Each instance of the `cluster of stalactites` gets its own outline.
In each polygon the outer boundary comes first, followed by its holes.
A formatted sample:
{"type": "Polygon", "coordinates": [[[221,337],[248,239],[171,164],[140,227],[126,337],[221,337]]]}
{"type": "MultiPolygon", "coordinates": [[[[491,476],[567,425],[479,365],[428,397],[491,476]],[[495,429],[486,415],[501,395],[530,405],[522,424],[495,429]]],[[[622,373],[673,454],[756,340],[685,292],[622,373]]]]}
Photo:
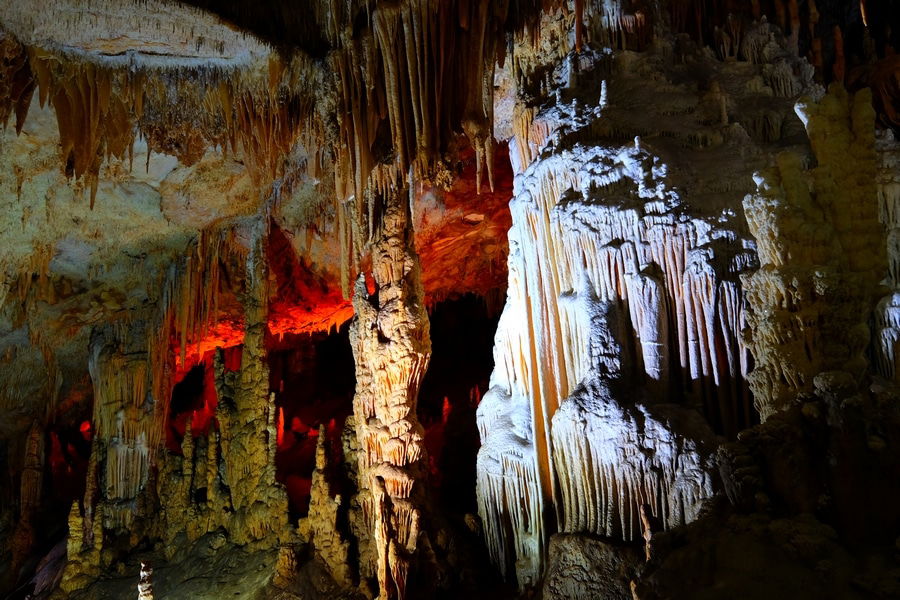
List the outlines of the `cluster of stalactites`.
{"type": "Polygon", "coordinates": [[[25,119],[35,86],[28,63],[28,54],[24,47],[9,34],[0,28],[0,126],[5,127],[11,115],[15,115],[15,123],[16,131],[20,132],[25,119]]]}
{"type": "MultiPolygon", "coordinates": [[[[638,505],[646,504],[670,526],[688,519],[692,512],[672,507],[683,499],[694,505],[710,491],[703,479],[686,494],[672,482],[696,470],[694,459],[666,464],[670,484],[655,487],[637,476],[627,479],[621,470],[604,476],[604,469],[616,462],[596,448],[582,444],[583,456],[557,464],[568,455],[553,449],[588,431],[559,425],[555,434],[550,424],[561,403],[598,368],[590,354],[591,338],[578,297],[584,295],[622,303],[621,317],[626,329],[622,344],[634,357],[633,377],[653,401],[661,401],[680,387],[702,402],[708,419],[730,434],[752,419],[752,408],[744,381],[750,358],[741,336],[745,321],[738,275],[752,264],[752,257],[741,247],[736,232],[721,224],[728,219],[691,218],[668,181],[666,166],[636,139],[632,146],[579,146],[548,152],[545,146],[553,136],[552,125],[534,119],[534,111],[521,111],[511,149],[518,154],[519,167],[511,213],[508,298],[495,338],[492,390],[482,401],[478,416],[483,445],[478,458],[479,511],[488,530],[500,540],[490,546],[493,559],[502,566],[515,562],[520,582],[533,581],[540,573],[543,551],[543,504],[565,514],[567,500],[559,495],[559,480],[570,475],[569,465],[588,461],[593,485],[616,489],[616,501],[587,509],[622,518],[625,525],[594,524],[598,532],[629,538],[636,530],[638,505]],[[649,500],[652,491],[670,493],[666,502],[649,500]],[[623,501],[626,487],[633,493],[623,501]]],[[[632,431],[629,444],[641,437],[632,431]]]]}
{"type": "MultiPolygon", "coordinates": [[[[488,182],[493,188],[493,74],[498,52],[503,49],[504,6],[490,2],[435,2],[431,0],[406,0],[398,3],[378,3],[328,7],[325,30],[334,48],[327,59],[337,81],[339,141],[335,158],[336,199],[340,202],[355,196],[349,216],[341,212],[346,261],[354,262],[351,253],[359,255],[359,248],[372,240],[372,228],[352,229],[353,224],[372,222],[370,211],[377,210],[365,192],[371,187],[382,190],[392,187],[412,169],[418,182],[429,179],[448,150],[457,143],[454,138],[462,129],[476,152],[478,186],[486,164],[488,182]],[[361,11],[365,11],[365,26],[359,29],[361,11]]],[[[349,293],[349,280],[345,275],[345,293],[349,293]]]]}
{"type": "MultiPolygon", "coordinates": [[[[228,289],[227,280],[243,281],[243,273],[250,250],[240,236],[237,226],[229,224],[224,227],[215,225],[199,232],[195,242],[191,244],[182,258],[170,267],[159,287],[161,291],[159,302],[161,308],[157,324],[148,339],[150,353],[155,359],[154,392],[165,390],[165,368],[171,366],[170,358],[173,339],[177,339],[177,362],[181,370],[200,361],[205,353],[215,347],[203,342],[208,339],[217,340],[215,330],[224,317],[222,302],[236,301],[234,290],[228,289]],[[223,297],[228,291],[232,293],[227,299],[223,297]]],[[[243,329],[243,323],[239,323],[238,329],[243,329]]],[[[229,314],[230,319],[239,318],[229,314]]]]}
{"type": "Polygon", "coordinates": [[[146,486],[155,449],[160,445],[165,415],[162,405],[154,400],[149,390],[150,374],[148,354],[137,348],[142,340],[138,340],[124,327],[111,327],[94,335],[89,361],[89,368],[94,387],[93,423],[95,431],[95,444],[92,450],[92,459],[97,460],[100,467],[99,480],[99,500],[106,505],[106,525],[111,528],[127,527],[135,517],[133,503],[146,486]]]}
{"type": "Polygon", "coordinates": [[[362,276],[357,283],[353,300],[356,317],[351,327],[350,338],[356,364],[356,390],[354,406],[358,450],[360,499],[365,521],[371,526],[376,573],[382,598],[405,598],[408,574],[417,550],[424,490],[422,480],[427,472],[423,429],[416,417],[417,394],[430,357],[430,342],[428,322],[409,222],[408,201],[401,189],[393,189],[384,199],[385,209],[372,249],[372,272],[377,292],[371,297],[362,276]]]}
{"type": "MultiPolygon", "coordinates": [[[[482,519],[485,539],[489,554],[505,577],[512,567],[521,589],[536,584],[540,577],[546,552],[546,539],[544,519],[545,496],[538,470],[538,460],[533,439],[531,399],[521,395],[512,396],[503,385],[494,385],[485,395],[478,407],[477,420],[482,446],[478,454],[476,490],[478,512],[482,519]]],[[[505,311],[501,317],[501,327],[512,318],[512,312],[505,311]]]]}
{"type": "Polygon", "coordinates": [[[628,364],[627,352],[619,340],[626,338],[614,302],[600,302],[588,288],[580,293],[579,302],[588,338],[588,353],[594,368],[554,415],[552,421],[552,449],[560,493],[557,508],[560,530],[566,532],[586,532],[629,541],[641,539],[646,533],[641,511],[654,517],[666,530],[697,518],[702,501],[713,494],[708,453],[700,448],[714,437],[695,411],[671,405],[646,407],[635,403],[635,395],[623,376],[623,366],[628,364]]]}
{"type": "Polygon", "coordinates": [[[744,281],[748,306],[749,344],[757,364],[749,380],[760,415],[764,419],[814,391],[813,378],[824,371],[847,371],[857,382],[867,368],[865,353],[869,340],[868,319],[887,267],[882,225],[878,221],[874,140],[874,115],[868,91],[849,96],[840,85],[833,85],[821,102],[801,102],[796,109],[806,126],[818,166],[806,172],[798,156],[786,153],[778,156],[776,167],[756,175],[758,193],[745,197],[744,206],[750,229],[756,239],[761,269],[744,281]]]}
{"type": "MultiPolygon", "coordinates": [[[[41,106],[49,102],[56,114],[60,137],[62,166],[67,176],[82,180],[90,187],[93,205],[102,163],[110,158],[133,160],[133,146],[138,135],[146,139],[149,157],[152,150],[172,154],[188,165],[197,161],[210,146],[242,153],[255,180],[264,183],[279,175],[283,160],[303,133],[316,139],[324,135],[320,120],[312,118],[315,92],[321,89],[320,69],[310,60],[299,53],[285,61],[273,54],[266,66],[225,69],[216,67],[126,68],[32,48],[26,53],[7,35],[2,40],[4,53],[12,53],[11,66],[0,75],[0,92],[9,91],[0,97],[0,119],[4,124],[11,109],[17,113],[17,127],[24,121],[32,91],[37,84],[41,106]]],[[[308,148],[326,147],[325,142],[307,142],[308,148]]]]}

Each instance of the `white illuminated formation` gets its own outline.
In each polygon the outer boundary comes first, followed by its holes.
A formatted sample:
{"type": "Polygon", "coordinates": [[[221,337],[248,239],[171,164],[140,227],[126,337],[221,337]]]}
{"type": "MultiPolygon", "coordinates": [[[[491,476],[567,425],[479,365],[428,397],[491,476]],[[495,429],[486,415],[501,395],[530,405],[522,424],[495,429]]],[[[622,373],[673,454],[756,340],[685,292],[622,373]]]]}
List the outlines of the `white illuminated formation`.
{"type": "Polygon", "coordinates": [[[153,600],[153,595],[152,576],[153,570],[151,566],[145,562],[141,562],[140,579],[137,587],[138,589],[138,600],[153,600]]]}
{"type": "Polygon", "coordinates": [[[652,154],[635,144],[617,148],[575,147],[534,163],[516,181],[510,248],[508,297],[496,339],[492,388],[479,407],[479,423],[483,444],[478,463],[479,503],[494,558],[503,567],[515,555],[522,585],[538,574],[544,545],[542,515],[550,499],[565,530],[584,530],[631,539],[639,538],[638,505],[647,502],[668,526],[696,515],[696,502],[713,492],[696,456],[683,460],[676,435],[663,433],[661,439],[643,442],[644,437],[667,431],[666,420],[647,420],[660,431],[642,432],[623,414],[626,398],[603,397],[604,392],[592,387],[603,348],[585,315],[596,309],[589,302],[618,301],[624,306],[618,319],[626,329],[622,349],[633,349],[635,367],[653,402],[668,402],[670,369],[677,368],[701,400],[737,407],[742,391],[729,389],[728,383],[746,375],[746,350],[740,340],[742,316],[734,266],[711,261],[710,244],[734,241],[734,234],[683,214],[677,194],[665,186],[666,168],[652,154]],[[643,446],[655,471],[645,482],[637,475],[645,464],[630,464],[616,453],[624,442],[643,446]],[[514,539],[504,542],[503,530],[512,530],[514,539]],[[592,485],[591,493],[579,494],[579,486],[592,485]],[[697,480],[685,489],[681,480],[693,477],[697,480]],[[553,488],[562,487],[563,497],[556,499],[553,488]]]}
{"type": "Polygon", "coordinates": [[[698,413],[684,410],[674,405],[635,405],[635,389],[623,376],[624,350],[614,329],[622,324],[615,312],[615,303],[599,301],[586,289],[582,310],[587,322],[589,358],[593,368],[588,376],[559,407],[552,420],[552,449],[560,493],[559,504],[560,530],[564,532],[589,532],[620,539],[633,540],[642,538],[641,507],[646,505],[666,529],[691,521],[697,517],[702,500],[711,496],[713,491],[709,453],[714,444],[713,434],[698,413]]]}
{"type": "MultiPolygon", "coordinates": [[[[714,493],[710,454],[715,436],[705,422],[731,436],[755,418],[746,380],[752,362],[743,335],[746,324],[740,276],[756,267],[755,247],[738,214],[741,198],[753,189],[752,166],[767,164],[768,129],[792,131],[803,127],[788,97],[805,88],[809,73],[799,68],[800,78],[769,77],[770,87],[760,87],[751,67],[740,71],[746,87],[729,87],[714,81],[705,94],[671,82],[659,63],[629,55],[612,57],[588,52],[560,59],[544,90],[556,87],[554,95],[518,103],[513,118],[510,153],[515,173],[507,301],[496,333],[491,389],[477,410],[482,446],[478,458],[478,503],[491,556],[502,571],[513,568],[522,587],[539,579],[550,531],[588,532],[625,540],[641,540],[641,508],[666,529],[696,519],[702,501],[714,493]],[[740,123],[729,123],[729,94],[734,91],[780,98],[777,110],[740,123]],[[642,101],[636,108],[631,100],[640,88],[642,101]],[[712,153],[725,162],[709,163],[712,153]]],[[[753,35],[768,37],[764,23],[753,35]]]]}

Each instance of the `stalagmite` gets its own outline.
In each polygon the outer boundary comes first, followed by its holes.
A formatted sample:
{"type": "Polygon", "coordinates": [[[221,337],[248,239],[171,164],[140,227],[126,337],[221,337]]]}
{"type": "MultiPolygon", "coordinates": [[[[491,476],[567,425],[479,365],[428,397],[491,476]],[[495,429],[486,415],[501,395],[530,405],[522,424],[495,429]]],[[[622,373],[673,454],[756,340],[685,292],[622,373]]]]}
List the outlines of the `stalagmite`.
{"type": "Polygon", "coordinates": [[[424,432],[416,417],[417,394],[430,354],[429,327],[419,275],[418,261],[412,246],[408,202],[402,189],[392,189],[384,198],[384,208],[372,248],[372,273],[377,290],[370,295],[362,276],[357,280],[353,300],[356,313],[350,333],[356,366],[356,393],[354,399],[354,417],[360,448],[358,452],[360,500],[366,520],[373,528],[377,579],[382,598],[406,598],[407,577],[416,559],[424,495],[423,482],[427,463],[423,438],[424,432]]]}
{"type": "Polygon", "coordinates": [[[67,557],[65,568],[63,573],[57,598],[63,599],[73,592],[88,587],[99,575],[102,571],[101,553],[103,549],[103,533],[104,505],[97,506],[93,511],[89,519],[83,517],[79,508],[78,502],[73,502],[68,518],[67,557]]]}
{"type": "Polygon", "coordinates": [[[310,541],[316,553],[327,566],[329,573],[339,585],[350,586],[353,580],[349,562],[349,542],[343,538],[339,530],[339,513],[342,503],[341,495],[332,496],[327,478],[328,458],[325,447],[326,431],[324,426],[319,428],[316,450],[316,463],[312,478],[309,512],[307,517],[301,519],[298,527],[301,537],[310,541]]]}
{"type": "Polygon", "coordinates": [[[220,393],[217,415],[221,431],[220,444],[225,464],[225,482],[230,492],[230,500],[234,510],[229,531],[233,539],[239,543],[266,539],[274,543],[287,529],[287,497],[283,487],[275,482],[274,452],[276,444],[274,395],[269,394],[268,366],[265,360],[264,334],[267,297],[267,279],[264,260],[264,240],[260,226],[253,234],[255,236],[251,251],[246,258],[246,286],[242,298],[246,323],[239,371],[233,381],[233,395],[229,397],[220,393]]]}
{"type": "Polygon", "coordinates": [[[153,600],[153,595],[152,576],[153,570],[151,566],[145,562],[141,562],[140,576],[140,580],[137,586],[138,592],[138,600],[153,600]]]}

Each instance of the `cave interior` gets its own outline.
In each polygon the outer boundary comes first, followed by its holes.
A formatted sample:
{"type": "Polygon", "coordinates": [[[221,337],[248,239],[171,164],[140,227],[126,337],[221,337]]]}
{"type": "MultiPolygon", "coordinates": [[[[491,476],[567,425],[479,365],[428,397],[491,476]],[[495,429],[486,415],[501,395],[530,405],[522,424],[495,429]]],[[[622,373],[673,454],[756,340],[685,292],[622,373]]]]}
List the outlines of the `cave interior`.
{"type": "Polygon", "coordinates": [[[0,600],[213,599],[277,600],[562,599],[900,598],[900,8],[889,0],[5,0],[0,6],[0,600]]]}

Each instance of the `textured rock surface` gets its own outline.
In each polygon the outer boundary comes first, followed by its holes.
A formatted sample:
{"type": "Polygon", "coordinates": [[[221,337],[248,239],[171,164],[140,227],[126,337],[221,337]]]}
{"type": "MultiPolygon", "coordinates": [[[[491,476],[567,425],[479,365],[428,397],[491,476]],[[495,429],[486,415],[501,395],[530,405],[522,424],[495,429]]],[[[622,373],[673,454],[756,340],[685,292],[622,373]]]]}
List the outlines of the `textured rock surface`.
{"type": "Polygon", "coordinates": [[[778,156],[777,167],[754,176],[760,192],[745,199],[745,210],[752,234],[756,239],[761,268],[745,280],[749,308],[748,326],[754,331],[750,341],[756,365],[750,381],[757,407],[763,420],[813,391],[813,378],[822,371],[845,370],[858,381],[867,369],[865,353],[870,337],[868,322],[875,298],[884,290],[879,286],[887,267],[876,198],[876,164],[872,102],[865,92],[850,98],[842,88],[835,88],[818,103],[803,101],[796,108],[806,125],[816,161],[814,169],[804,171],[801,158],[788,153],[778,156]]]}
{"type": "Polygon", "coordinates": [[[480,405],[479,504],[493,558],[502,569],[514,565],[521,585],[537,584],[546,550],[545,521],[556,521],[563,531],[589,531],[628,540],[640,538],[638,509],[642,503],[668,528],[696,517],[700,501],[713,493],[710,466],[696,449],[713,438],[692,408],[654,409],[653,404],[679,403],[698,409],[718,432],[732,435],[755,419],[745,381],[751,360],[742,336],[745,320],[739,275],[755,266],[753,243],[739,215],[742,197],[753,189],[752,168],[765,166],[774,152],[788,147],[804,156],[802,123],[793,113],[793,101],[811,84],[810,74],[787,53],[765,25],[751,32],[769,46],[763,58],[747,47],[742,62],[712,65],[703,53],[683,47],[605,57],[588,53],[564,59],[551,51],[543,57],[554,69],[537,97],[520,99],[510,144],[516,178],[512,203],[508,300],[497,332],[492,389],[480,405]],[[620,303],[621,352],[614,351],[591,324],[601,300],[620,303]],[[624,394],[612,390],[602,356],[631,355],[633,368],[621,372],[632,388],[624,394]],[[702,94],[684,81],[689,72],[670,60],[672,50],[685,53],[684,61],[712,69],[702,94]],[[768,109],[742,113],[737,107],[754,99],[768,109]]]}
{"type": "Polygon", "coordinates": [[[641,560],[640,553],[631,547],[616,547],[584,535],[556,534],[550,538],[548,553],[549,557],[541,596],[546,600],[571,600],[593,598],[600,598],[612,600],[632,600],[630,582],[635,576],[641,560]]]}
{"type": "Polygon", "coordinates": [[[372,528],[372,548],[380,594],[384,598],[405,598],[407,580],[419,543],[426,458],[423,431],[416,417],[416,404],[419,387],[430,357],[430,342],[427,316],[424,307],[418,260],[412,247],[407,200],[402,189],[388,191],[384,201],[386,206],[372,249],[374,292],[370,293],[362,276],[357,281],[354,292],[355,319],[351,327],[351,343],[356,361],[356,393],[354,399],[355,424],[358,441],[360,502],[365,520],[372,528]]]}
{"type": "Polygon", "coordinates": [[[349,558],[349,542],[343,538],[340,530],[339,513],[342,502],[341,496],[333,497],[326,476],[328,464],[325,448],[325,429],[320,427],[316,450],[316,466],[313,475],[308,517],[302,518],[298,526],[300,537],[309,541],[318,557],[322,559],[335,582],[342,587],[351,587],[353,580],[349,558]]]}

